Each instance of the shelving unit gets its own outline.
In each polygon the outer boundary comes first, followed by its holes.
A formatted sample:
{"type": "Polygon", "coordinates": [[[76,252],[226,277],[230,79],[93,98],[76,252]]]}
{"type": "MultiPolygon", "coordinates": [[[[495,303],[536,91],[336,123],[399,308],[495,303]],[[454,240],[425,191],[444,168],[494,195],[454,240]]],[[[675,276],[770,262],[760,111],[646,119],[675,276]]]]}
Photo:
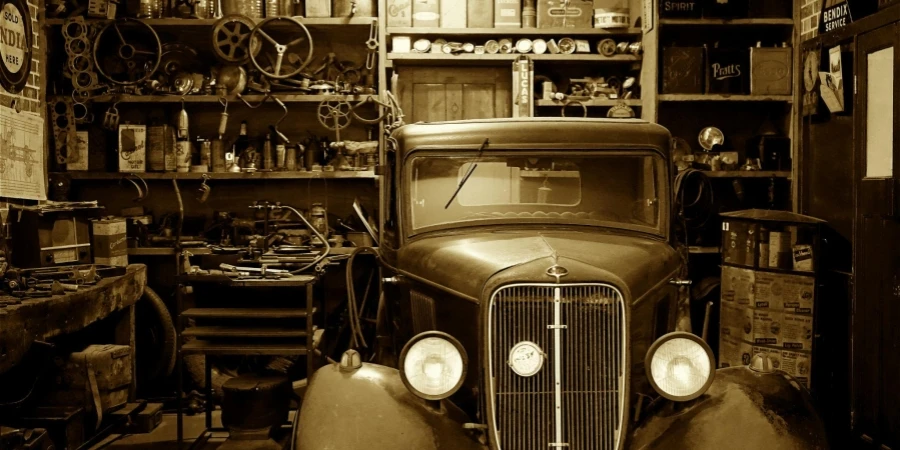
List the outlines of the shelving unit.
{"type": "MultiPolygon", "coordinates": [[[[182,103],[218,103],[223,97],[213,95],[171,95],[167,94],[155,95],[139,95],[123,94],[121,95],[105,95],[94,98],[90,101],[97,103],[182,103]]],[[[323,101],[344,101],[357,102],[365,100],[369,95],[312,95],[275,93],[268,96],[261,94],[242,95],[241,98],[251,103],[257,103],[267,99],[278,99],[285,103],[319,103],[323,101]]],[[[228,96],[224,98],[231,102],[239,102],[238,96],[228,96]]]]}
{"type": "Polygon", "coordinates": [[[633,35],[640,36],[643,31],[639,28],[604,29],[592,28],[442,28],[420,27],[390,27],[386,29],[386,35],[429,35],[452,36],[498,36],[502,35],[515,36],[555,37],[574,36],[612,36],[633,35]]]}
{"type": "Polygon", "coordinates": [[[783,26],[790,27],[794,25],[794,20],[791,18],[758,18],[726,19],[705,18],[695,19],[684,19],[664,18],[658,23],[665,26],[783,26]]]}
{"type": "Polygon", "coordinates": [[[703,173],[710,178],[780,178],[791,179],[791,171],[746,171],[738,170],[736,171],[704,171],[703,173]]]}
{"type": "MultiPolygon", "coordinates": [[[[376,17],[316,18],[294,17],[305,25],[313,27],[339,27],[351,25],[362,26],[369,26],[376,17]]],[[[145,23],[152,26],[165,27],[211,27],[220,19],[198,19],[166,18],[160,18],[158,19],[140,19],[145,23]]],[[[49,26],[60,26],[64,24],[67,19],[46,19],[45,24],[49,26]]],[[[110,21],[105,19],[84,19],[88,23],[105,23],[110,21]]],[[[263,18],[250,18],[254,23],[258,23],[264,20],[263,18]]]]}
{"type": "Polygon", "coordinates": [[[761,102],[793,102],[793,96],[789,95],[739,95],[717,94],[660,94],[657,98],[662,102],[761,102]]]}
{"type": "MultiPolygon", "coordinates": [[[[463,61],[467,63],[509,63],[519,57],[519,53],[501,54],[474,54],[464,53],[460,54],[426,53],[389,53],[387,58],[395,64],[406,63],[422,65],[421,64],[433,63],[448,64],[452,62],[463,61]]],[[[550,61],[562,63],[577,63],[581,62],[606,63],[639,62],[642,57],[631,55],[615,55],[609,57],[597,54],[528,54],[531,59],[537,61],[550,61]]]]}
{"type": "MultiPolygon", "coordinates": [[[[172,172],[150,172],[134,174],[146,180],[201,180],[205,174],[212,180],[263,180],[267,179],[290,180],[319,179],[378,179],[373,171],[340,171],[328,172],[322,171],[318,172],[304,171],[276,171],[268,172],[263,171],[251,173],[243,172],[238,173],[224,172],[188,172],[184,173],[172,172]]],[[[75,180],[117,180],[130,175],[129,173],[111,172],[62,172],[58,174],[64,174],[75,180]]]]}
{"type": "MultiPolygon", "coordinates": [[[[571,100],[576,101],[587,107],[611,107],[623,103],[628,106],[637,107],[642,106],[642,101],[639,99],[607,99],[594,98],[587,100],[571,100]]],[[[569,101],[561,101],[553,100],[537,99],[534,104],[539,107],[561,107],[566,106],[569,101]]]]}

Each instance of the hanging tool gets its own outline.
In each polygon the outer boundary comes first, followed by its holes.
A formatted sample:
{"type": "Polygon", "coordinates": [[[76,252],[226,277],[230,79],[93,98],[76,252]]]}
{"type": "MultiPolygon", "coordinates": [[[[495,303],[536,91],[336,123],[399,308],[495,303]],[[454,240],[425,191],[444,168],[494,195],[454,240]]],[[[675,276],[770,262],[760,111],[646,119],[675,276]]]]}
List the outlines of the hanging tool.
{"type": "Polygon", "coordinates": [[[112,131],[116,131],[118,128],[120,116],[117,107],[119,100],[118,97],[108,109],[104,115],[103,124],[103,128],[112,131]]]}
{"type": "Polygon", "coordinates": [[[211,178],[206,174],[202,174],[202,181],[201,185],[198,189],[198,194],[197,201],[200,203],[205,203],[208,199],[211,192],[211,187],[206,182],[211,178]]]}
{"type": "Polygon", "coordinates": [[[369,38],[366,42],[367,52],[368,50],[366,61],[366,69],[370,71],[374,69],[377,56],[377,51],[379,47],[378,34],[378,23],[377,19],[373,19],[370,26],[369,38]]]}
{"type": "Polygon", "coordinates": [[[220,97],[219,102],[224,108],[222,113],[220,114],[220,118],[218,130],[218,135],[220,140],[222,139],[227,130],[228,116],[229,116],[227,111],[228,107],[228,100],[224,97],[220,97]]]}
{"type": "Polygon", "coordinates": [[[283,114],[274,125],[273,130],[277,136],[281,139],[284,144],[290,144],[289,139],[280,131],[278,127],[287,116],[288,114],[288,109],[284,103],[277,97],[273,97],[277,104],[283,108],[283,114]]]}
{"type": "Polygon", "coordinates": [[[182,108],[178,115],[177,124],[177,137],[180,139],[189,139],[189,117],[187,112],[185,108],[185,100],[183,96],[181,99],[182,108]]]}

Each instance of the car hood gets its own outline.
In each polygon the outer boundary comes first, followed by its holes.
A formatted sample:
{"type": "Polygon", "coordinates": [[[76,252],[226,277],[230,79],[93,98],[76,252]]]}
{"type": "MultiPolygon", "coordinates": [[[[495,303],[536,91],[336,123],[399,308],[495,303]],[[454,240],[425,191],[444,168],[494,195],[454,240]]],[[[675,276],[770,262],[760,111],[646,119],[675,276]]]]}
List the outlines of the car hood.
{"type": "Polygon", "coordinates": [[[546,269],[555,264],[565,267],[569,273],[560,282],[603,282],[613,284],[630,298],[636,300],[678,268],[680,259],[674,249],[665,242],[636,236],[599,232],[531,230],[472,232],[456,235],[446,235],[422,238],[407,244],[399,251],[397,265],[402,271],[473,299],[481,299],[486,285],[494,286],[511,283],[544,283],[555,282],[556,278],[546,275],[546,269]]]}

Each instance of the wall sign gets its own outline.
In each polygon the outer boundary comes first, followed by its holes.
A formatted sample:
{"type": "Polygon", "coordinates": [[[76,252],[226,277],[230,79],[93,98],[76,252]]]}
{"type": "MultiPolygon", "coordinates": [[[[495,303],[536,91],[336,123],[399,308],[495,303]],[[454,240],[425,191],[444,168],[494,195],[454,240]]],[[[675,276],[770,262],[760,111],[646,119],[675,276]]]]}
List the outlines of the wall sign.
{"type": "Polygon", "coordinates": [[[0,83],[5,90],[11,93],[16,93],[22,90],[29,77],[32,55],[33,38],[30,13],[28,7],[23,0],[0,0],[0,42],[0,58],[2,62],[0,66],[0,83]]]}
{"type": "Polygon", "coordinates": [[[876,11],[878,6],[875,0],[825,0],[821,13],[819,33],[825,33],[837,30],[845,27],[854,21],[871,14],[876,11]]]}

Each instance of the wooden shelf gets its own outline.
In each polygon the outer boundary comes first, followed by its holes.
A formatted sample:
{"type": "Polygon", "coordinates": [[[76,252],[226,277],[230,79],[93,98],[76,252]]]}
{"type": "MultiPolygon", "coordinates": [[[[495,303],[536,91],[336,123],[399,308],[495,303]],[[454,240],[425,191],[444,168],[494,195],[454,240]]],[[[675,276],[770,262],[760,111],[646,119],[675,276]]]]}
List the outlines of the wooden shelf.
{"type": "Polygon", "coordinates": [[[794,98],[790,95],[739,95],[717,94],[660,94],[658,97],[661,102],[694,102],[717,101],[746,102],[792,102],[794,98]]]}
{"type": "Polygon", "coordinates": [[[180,350],[185,354],[228,355],[265,355],[269,356],[282,355],[306,355],[308,352],[304,344],[297,343],[293,344],[254,344],[232,343],[221,343],[196,340],[184,344],[180,350]]]}
{"type": "MultiPolygon", "coordinates": [[[[169,180],[173,179],[186,180],[201,180],[203,175],[207,175],[211,180],[248,180],[271,179],[291,180],[308,179],[376,179],[375,171],[358,171],[310,172],[282,172],[226,173],[206,173],[190,172],[186,173],[168,172],[150,172],[134,174],[146,180],[169,180]]],[[[116,180],[129,175],[128,173],[110,172],[76,172],[60,172],[67,175],[73,180],[116,180]]]]}
{"type": "MultiPolygon", "coordinates": [[[[91,99],[96,103],[110,103],[114,101],[121,103],[181,103],[182,99],[187,103],[219,103],[220,97],[213,95],[187,95],[183,96],[173,95],[135,95],[125,94],[116,96],[106,95],[91,99]]],[[[281,99],[285,103],[320,103],[324,101],[363,101],[368,95],[309,95],[287,94],[274,94],[270,97],[281,99]]],[[[257,103],[263,100],[266,96],[260,95],[242,95],[243,99],[251,103],[257,103]]],[[[242,102],[234,95],[227,97],[229,104],[243,106],[242,102]]],[[[270,100],[266,102],[276,106],[278,104],[270,100]]]]}
{"type": "Polygon", "coordinates": [[[660,19],[660,25],[714,26],[750,25],[771,26],[794,26],[794,21],[790,18],[757,18],[735,19],[660,19]]]}
{"type": "Polygon", "coordinates": [[[713,247],[693,246],[689,246],[688,250],[690,254],[717,254],[721,251],[719,247],[713,247]]]}
{"type": "MultiPolygon", "coordinates": [[[[428,53],[388,53],[387,59],[395,63],[424,64],[428,63],[445,64],[461,61],[472,63],[489,63],[493,64],[511,62],[522,55],[517,53],[505,54],[478,54],[466,53],[458,54],[428,53]]],[[[583,62],[610,63],[633,62],[641,61],[640,57],[629,55],[616,55],[609,57],[597,54],[526,54],[534,61],[549,61],[574,63],[583,62]]]]}
{"type": "Polygon", "coordinates": [[[293,319],[306,318],[308,314],[305,309],[289,308],[190,308],[181,313],[182,317],[191,318],[216,319],[245,319],[249,320],[268,319],[293,319]]]}
{"type": "Polygon", "coordinates": [[[736,170],[734,171],[703,171],[704,175],[711,178],[787,178],[787,179],[791,178],[791,171],[748,171],[736,170]]]}
{"type": "MultiPolygon", "coordinates": [[[[318,27],[341,26],[352,25],[369,26],[376,18],[372,17],[318,18],[312,18],[294,17],[307,26],[318,27]]],[[[163,27],[167,26],[180,27],[211,27],[220,19],[193,19],[171,18],[160,18],[158,19],[141,19],[141,21],[149,25],[163,27]]],[[[49,26],[62,26],[67,19],[46,19],[45,24],[49,26]]],[[[109,22],[105,19],[99,19],[85,18],[86,23],[98,23],[109,22]]],[[[258,23],[264,20],[264,18],[252,18],[253,23],[258,23]]]]}
{"type": "Polygon", "coordinates": [[[446,36],[450,35],[459,36],[536,36],[542,37],[596,35],[608,36],[623,35],[642,35],[641,28],[600,29],[596,28],[450,28],[428,27],[390,27],[386,29],[386,35],[435,35],[446,36]]]}
{"type": "MultiPolygon", "coordinates": [[[[623,102],[628,106],[642,106],[642,101],[639,99],[629,99],[625,100],[615,99],[603,99],[596,98],[586,101],[577,101],[587,107],[611,107],[619,104],[623,102]]],[[[566,106],[567,101],[562,101],[541,99],[537,99],[534,105],[541,107],[549,107],[553,106],[558,107],[566,106]]]]}

